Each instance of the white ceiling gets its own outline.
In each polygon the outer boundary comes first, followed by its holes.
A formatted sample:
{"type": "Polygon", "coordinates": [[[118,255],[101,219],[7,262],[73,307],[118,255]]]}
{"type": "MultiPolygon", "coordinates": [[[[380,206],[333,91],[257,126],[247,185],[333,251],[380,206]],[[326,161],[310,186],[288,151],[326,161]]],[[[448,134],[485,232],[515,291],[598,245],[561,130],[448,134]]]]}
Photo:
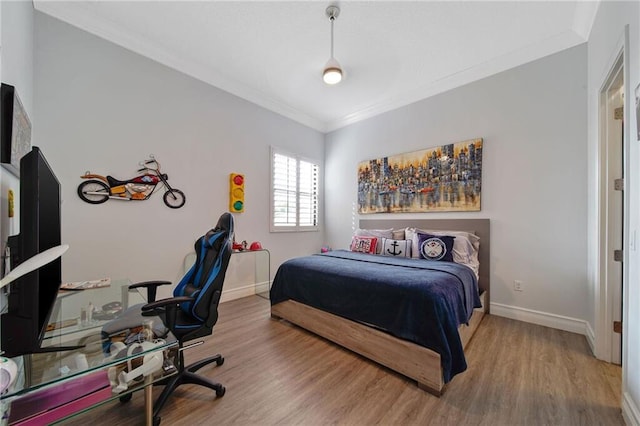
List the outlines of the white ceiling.
{"type": "Polygon", "coordinates": [[[195,2],[173,1],[77,1],[67,2],[34,0],[36,9],[320,131],[326,132],[585,42],[588,36],[599,3],[582,1],[436,1],[205,1],[195,2]],[[337,4],[342,11],[335,23],[335,56],[345,71],[345,79],[337,86],[327,86],[322,81],[321,72],[330,55],[330,23],[324,12],[328,4],[337,4]]]}

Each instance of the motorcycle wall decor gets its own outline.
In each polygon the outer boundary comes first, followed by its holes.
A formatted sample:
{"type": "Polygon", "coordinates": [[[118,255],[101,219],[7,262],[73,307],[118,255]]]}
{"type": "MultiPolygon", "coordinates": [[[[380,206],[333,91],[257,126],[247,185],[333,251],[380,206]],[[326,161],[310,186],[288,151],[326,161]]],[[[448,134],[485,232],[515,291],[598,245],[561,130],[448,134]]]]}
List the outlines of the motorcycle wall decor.
{"type": "Polygon", "coordinates": [[[164,185],[165,191],[163,198],[164,202],[168,207],[176,209],[182,207],[185,203],[186,199],[183,192],[170,186],[168,182],[168,175],[161,172],[160,164],[152,154],[148,159],[140,162],[138,172],[143,174],[127,180],[119,180],[111,176],[104,176],[87,172],[80,178],[87,179],[78,186],[77,193],[82,200],[91,204],[101,204],[110,199],[133,201],[141,201],[149,199],[160,184],[164,185]]]}

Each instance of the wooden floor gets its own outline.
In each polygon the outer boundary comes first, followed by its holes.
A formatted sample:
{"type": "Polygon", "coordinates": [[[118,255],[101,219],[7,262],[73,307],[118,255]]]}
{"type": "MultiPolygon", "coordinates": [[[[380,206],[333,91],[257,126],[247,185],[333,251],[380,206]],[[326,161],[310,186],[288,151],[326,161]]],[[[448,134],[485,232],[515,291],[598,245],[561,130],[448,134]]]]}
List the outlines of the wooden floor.
{"type": "MultiPolygon", "coordinates": [[[[223,383],[227,389],[226,395],[216,401],[213,391],[188,384],[180,388],[162,412],[162,425],[238,424],[243,425],[309,425],[332,424],[359,425],[381,424],[390,425],[418,424],[425,425],[623,425],[620,407],[621,368],[597,360],[591,355],[584,336],[493,316],[486,316],[467,349],[468,370],[454,378],[439,399],[417,388],[415,383],[337,346],[287,323],[270,319],[268,301],[256,296],[223,303],[214,336],[207,338],[206,343],[187,352],[187,360],[192,361],[220,351],[225,357],[225,365],[205,367],[200,373],[223,383]]],[[[138,392],[129,403],[112,402],[65,423],[69,425],[131,425],[144,423],[143,394],[138,392]]]]}

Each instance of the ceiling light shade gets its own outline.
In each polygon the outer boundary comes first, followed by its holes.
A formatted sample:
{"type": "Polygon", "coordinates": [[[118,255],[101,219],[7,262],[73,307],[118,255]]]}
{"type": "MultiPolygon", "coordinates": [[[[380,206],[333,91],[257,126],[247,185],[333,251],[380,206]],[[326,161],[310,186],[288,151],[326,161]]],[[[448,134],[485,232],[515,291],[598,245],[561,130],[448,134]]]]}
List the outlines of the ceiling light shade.
{"type": "Polygon", "coordinates": [[[339,83],[342,79],[342,70],[339,64],[335,58],[331,57],[325,66],[323,73],[323,79],[325,83],[331,85],[339,83]]]}
{"type": "Polygon", "coordinates": [[[341,67],[337,60],[334,57],[334,34],[333,29],[335,20],[339,16],[340,10],[337,6],[329,6],[326,10],[326,14],[331,23],[331,56],[324,68],[323,73],[323,79],[326,84],[333,85],[338,83],[342,80],[343,72],[341,67]]]}

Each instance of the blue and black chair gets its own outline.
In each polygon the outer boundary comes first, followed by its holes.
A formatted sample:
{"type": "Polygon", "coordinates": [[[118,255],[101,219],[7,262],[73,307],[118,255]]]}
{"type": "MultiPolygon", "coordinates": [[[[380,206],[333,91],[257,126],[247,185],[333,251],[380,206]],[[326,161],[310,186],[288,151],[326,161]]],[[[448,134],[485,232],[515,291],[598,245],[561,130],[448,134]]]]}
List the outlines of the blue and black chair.
{"type": "Polygon", "coordinates": [[[142,307],[142,316],[159,316],[164,324],[178,340],[179,346],[177,364],[177,374],[168,378],[166,382],[160,382],[166,386],[154,404],[154,424],[160,424],[159,413],[175,389],[182,384],[194,384],[204,386],[215,391],[217,397],[222,397],[225,393],[225,387],[195,373],[200,369],[214,362],[219,366],[223,364],[224,358],[218,354],[185,366],[183,352],[185,343],[204,336],[211,335],[218,318],[218,308],[225,276],[232,250],[234,223],[231,213],[224,213],[219,219],[216,226],[195,242],[195,250],[197,257],[195,263],[176,287],[173,293],[174,297],[155,301],[157,286],[171,284],[166,281],[151,281],[134,284],[129,288],[147,288],[149,302],[142,307]]]}

